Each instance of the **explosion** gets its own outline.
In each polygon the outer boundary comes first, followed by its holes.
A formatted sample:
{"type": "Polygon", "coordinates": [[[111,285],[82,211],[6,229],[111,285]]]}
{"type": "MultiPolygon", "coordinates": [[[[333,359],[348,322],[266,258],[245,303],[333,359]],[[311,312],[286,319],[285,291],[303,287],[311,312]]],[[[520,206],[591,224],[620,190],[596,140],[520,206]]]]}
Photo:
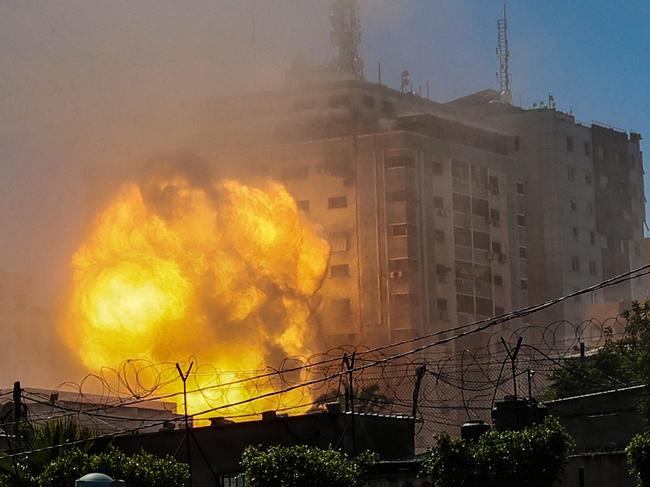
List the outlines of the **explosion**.
{"type": "MultiPolygon", "coordinates": [[[[149,175],[139,183],[126,183],[93,223],[87,238],[71,259],[73,287],[64,333],[66,340],[88,370],[118,366],[129,358],[158,363],[185,361],[190,357],[213,368],[192,375],[188,388],[201,388],[241,377],[242,371],[251,374],[285,357],[312,353],[317,335],[311,319],[313,298],[323,279],[329,255],[328,244],[298,210],[293,199],[281,184],[270,181],[254,186],[228,179],[194,178],[175,170],[149,175]]],[[[267,380],[264,384],[232,386],[191,393],[188,399],[189,411],[195,413],[273,391],[280,387],[277,382],[267,380]]],[[[300,404],[306,392],[297,390],[243,407],[220,410],[217,415],[232,414],[300,404]]],[[[179,378],[166,384],[162,390],[176,392],[183,389],[179,378]]]]}

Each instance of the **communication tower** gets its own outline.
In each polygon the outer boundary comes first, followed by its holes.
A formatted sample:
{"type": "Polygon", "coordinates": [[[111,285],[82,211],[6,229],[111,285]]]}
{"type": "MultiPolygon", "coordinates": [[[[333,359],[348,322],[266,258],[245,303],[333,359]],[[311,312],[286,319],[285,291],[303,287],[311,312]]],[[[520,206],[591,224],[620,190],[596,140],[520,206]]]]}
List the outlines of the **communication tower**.
{"type": "Polygon", "coordinates": [[[361,41],[361,26],[359,12],[359,0],[334,0],[332,6],[332,12],[330,15],[331,37],[333,46],[338,49],[338,56],[333,60],[331,64],[333,68],[340,72],[349,74],[358,79],[364,79],[363,68],[364,70],[363,62],[359,55],[359,48],[361,41]]]}
{"type": "Polygon", "coordinates": [[[508,26],[506,6],[504,3],[503,17],[498,19],[497,24],[498,31],[497,40],[497,48],[496,50],[499,63],[499,71],[498,75],[500,87],[500,92],[502,100],[510,103],[512,102],[511,83],[511,78],[509,62],[510,55],[507,31],[508,26]]]}

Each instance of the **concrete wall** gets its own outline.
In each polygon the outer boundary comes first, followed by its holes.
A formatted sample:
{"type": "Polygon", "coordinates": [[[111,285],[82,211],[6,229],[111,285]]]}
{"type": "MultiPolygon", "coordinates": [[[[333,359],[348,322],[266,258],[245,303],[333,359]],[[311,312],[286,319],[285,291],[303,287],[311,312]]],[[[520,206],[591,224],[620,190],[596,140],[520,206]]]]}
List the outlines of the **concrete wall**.
{"type": "Polygon", "coordinates": [[[577,397],[558,400],[545,403],[549,409],[550,414],[558,418],[560,422],[568,431],[576,443],[576,451],[581,452],[619,450],[623,450],[633,436],[643,431],[644,423],[639,411],[640,400],[645,394],[645,386],[637,386],[615,391],[585,395],[577,397]]]}
{"type": "Polygon", "coordinates": [[[569,458],[568,462],[563,475],[556,487],[579,487],[580,469],[584,470],[584,487],[636,487],[636,480],[630,475],[624,452],[622,451],[612,451],[610,452],[576,455],[569,458]]]}
{"type": "MultiPolygon", "coordinates": [[[[243,451],[249,446],[297,445],[301,444],[323,448],[339,448],[351,455],[367,450],[377,453],[380,459],[411,458],[414,454],[414,424],[413,419],[372,415],[356,415],[353,424],[351,414],[338,414],[321,413],[268,420],[236,423],[192,429],[196,443],[191,439],[193,472],[197,485],[214,485],[214,480],[205,461],[201,456],[197,443],[201,447],[213,470],[220,474],[229,474],[241,471],[240,462],[243,451]]],[[[96,448],[103,449],[110,442],[127,453],[135,453],[142,449],[156,455],[175,455],[178,460],[187,462],[186,447],[181,443],[186,433],[182,430],[118,437],[111,440],[96,443],[96,448]]]]}

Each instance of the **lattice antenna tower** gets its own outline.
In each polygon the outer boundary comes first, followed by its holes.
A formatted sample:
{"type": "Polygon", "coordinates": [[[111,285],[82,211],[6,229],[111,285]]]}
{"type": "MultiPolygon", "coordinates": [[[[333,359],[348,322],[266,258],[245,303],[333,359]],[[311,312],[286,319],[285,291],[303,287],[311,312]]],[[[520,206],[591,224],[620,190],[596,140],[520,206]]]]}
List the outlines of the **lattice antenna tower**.
{"type": "Polygon", "coordinates": [[[511,78],[509,61],[510,59],[510,54],[507,31],[508,26],[506,6],[504,3],[503,17],[498,19],[497,24],[498,31],[497,40],[497,56],[499,63],[499,72],[498,76],[500,85],[500,92],[503,97],[511,97],[511,78]]]}
{"type": "Polygon", "coordinates": [[[332,67],[338,71],[343,73],[347,73],[358,79],[364,79],[363,67],[363,62],[359,54],[359,49],[361,41],[361,26],[359,10],[359,0],[334,0],[332,6],[332,11],[330,15],[330,24],[331,40],[334,47],[338,49],[338,56],[332,62],[332,67]]]}

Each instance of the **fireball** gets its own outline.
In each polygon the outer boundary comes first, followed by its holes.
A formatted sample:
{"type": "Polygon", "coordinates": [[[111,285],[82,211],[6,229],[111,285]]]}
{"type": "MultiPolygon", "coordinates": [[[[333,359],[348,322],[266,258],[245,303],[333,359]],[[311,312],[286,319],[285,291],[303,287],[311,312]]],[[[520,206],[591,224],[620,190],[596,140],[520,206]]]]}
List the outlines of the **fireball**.
{"type": "MultiPolygon", "coordinates": [[[[197,181],[179,174],[164,174],[125,184],[106,208],[95,219],[86,238],[71,259],[73,290],[63,332],[67,342],[90,372],[105,367],[117,367],[126,360],[141,360],[152,363],[188,362],[190,356],[204,366],[193,373],[188,388],[206,390],[189,394],[188,407],[194,413],[224,406],[273,391],[283,386],[277,380],[251,381],[225,387],[219,385],[237,378],[250,376],[285,357],[313,353],[317,335],[312,316],[314,298],[324,276],[329,255],[329,245],[296,206],[295,201],[281,184],[269,181],[253,186],[231,179],[197,181]]],[[[302,404],[306,393],[298,390],[245,405],[221,409],[217,415],[239,414],[302,404]]],[[[161,387],[164,392],[183,390],[180,378],[161,387]]]]}

